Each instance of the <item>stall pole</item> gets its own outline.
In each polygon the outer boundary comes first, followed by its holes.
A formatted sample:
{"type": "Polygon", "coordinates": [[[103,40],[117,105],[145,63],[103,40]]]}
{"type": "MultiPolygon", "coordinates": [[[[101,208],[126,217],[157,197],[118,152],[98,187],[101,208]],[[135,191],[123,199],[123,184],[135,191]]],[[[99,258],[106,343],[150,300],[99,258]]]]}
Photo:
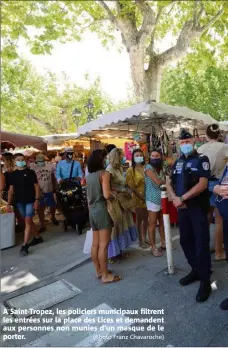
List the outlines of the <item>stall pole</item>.
{"type": "Polygon", "coordinates": [[[168,268],[168,273],[170,274],[174,274],[174,267],[172,249],[172,239],[171,232],[170,219],[168,209],[168,197],[166,187],[165,185],[162,185],[161,190],[161,196],[162,210],[164,226],[165,233],[166,247],[167,260],[168,268]]]}

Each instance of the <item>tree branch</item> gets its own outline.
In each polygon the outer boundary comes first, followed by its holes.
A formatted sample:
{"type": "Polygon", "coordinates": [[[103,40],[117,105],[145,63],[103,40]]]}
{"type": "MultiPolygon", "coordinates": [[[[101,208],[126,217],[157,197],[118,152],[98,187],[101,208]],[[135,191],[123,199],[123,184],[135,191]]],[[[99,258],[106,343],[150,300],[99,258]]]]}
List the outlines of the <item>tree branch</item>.
{"type": "Polygon", "coordinates": [[[223,14],[224,12],[224,8],[222,8],[208,23],[201,27],[198,27],[197,29],[197,33],[198,31],[201,35],[202,34],[208,30],[223,14]]]}
{"type": "Polygon", "coordinates": [[[101,5],[105,11],[107,13],[110,20],[113,24],[117,24],[117,22],[116,18],[108,6],[105,2],[104,0],[100,0],[98,1],[99,5],[101,5]]]}
{"type": "MultiPolygon", "coordinates": [[[[164,52],[160,55],[159,60],[160,64],[164,66],[169,64],[169,63],[180,59],[184,56],[186,55],[188,47],[189,47],[191,43],[194,39],[198,38],[204,33],[221,17],[224,12],[224,11],[223,7],[208,23],[201,27],[199,26],[195,28],[194,27],[194,21],[192,20],[187,21],[184,25],[177,40],[177,41],[176,45],[170,48],[164,52]]],[[[199,15],[201,16],[203,11],[201,6],[201,9],[198,15],[198,19],[197,20],[200,18],[199,15]]]]}
{"type": "Polygon", "coordinates": [[[135,0],[136,5],[137,5],[141,12],[143,16],[143,22],[138,34],[138,41],[142,41],[142,38],[150,34],[153,30],[156,22],[156,18],[154,13],[152,9],[149,4],[144,1],[146,0],[135,0]]]}
{"type": "Polygon", "coordinates": [[[28,119],[37,123],[43,127],[44,127],[50,132],[54,134],[56,133],[56,130],[49,122],[41,120],[41,119],[34,115],[29,114],[27,117],[28,117],[28,119]]]}

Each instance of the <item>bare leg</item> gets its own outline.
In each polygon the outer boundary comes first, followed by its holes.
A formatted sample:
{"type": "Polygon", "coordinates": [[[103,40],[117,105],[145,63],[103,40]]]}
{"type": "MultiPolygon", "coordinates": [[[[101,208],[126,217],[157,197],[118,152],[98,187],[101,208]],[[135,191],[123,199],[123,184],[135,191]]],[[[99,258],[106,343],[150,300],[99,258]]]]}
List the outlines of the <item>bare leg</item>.
{"type": "Polygon", "coordinates": [[[161,243],[161,247],[164,248],[166,247],[165,236],[164,225],[162,212],[160,212],[159,215],[159,231],[161,243]]]}
{"type": "Polygon", "coordinates": [[[155,235],[156,226],[157,224],[158,214],[157,212],[153,212],[149,211],[149,225],[148,229],[149,239],[153,255],[156,256],[162,256],[162,255],[158,250],[156,246],[155,235]]]}
{"type": "Polygon", "coordinates": [[[41,228],[45,228],[45,216],[44,211],[45,213],[45,207],[41,206],[43,207],[39,207],[38,212],[40,222],[41,226],[41,228]]]}
{"type": "Polygon", "coordinates": [[[225,253],[223,249],[223,220],[219,213],[218,209],[216,207],[215,209],[215,248],[215,259],[217,260],[221,260],[225,259],[225,253]]]}
{"type": "Polygon", "coordinates": [[[144,242],[144,239],[142,233],[142,225],[143,221],[142,216],[142,209],[136,209],[136,226],[138,231],[139,239],[139,245],[142,246],[143,246],[144,242]]]}
{"type": "Polygon", "coordinates": [[[143,209],[143,228],[142,235],[144,242],[147,238],[148,228],[148,213],[147,209],[143,209]]]}
{"type": "Polygon", "coordinates": [[[25,224],[24,241],[24,245],[28,244],[32,234],[33,226],[33,218],[31,217],[26,217],[25,220],[25,224]]]}
{"type": "Polygon", "coordinates": [[[100,268],[100,272],[102,280],[103,283],[107,283],[115,281],[119,281],[123,278],[122,277],[115,275],[111,274],[113,273],[108,272],[108,246],[111,239],[111,229],[107,229],[103,230],[99,230],[99,247],[98,256],[100,268]]]}
{"type": "Polygon", "coordinates": [[[56,206],[53,206],[51,207],[50,208],[51,220],[55,220],[56,206]]]}
{"type": "Polygon", "coordinates": [[[91,251],[91,257],[94,264],[95,269],[97,274],[100,274],[100,267],[98,258],[99,242],[99,232],[97,231],[93,231],[93,239],[91,251]]]}
{"type": "Polygon", "coordinates": [[[98,257],[100,268],[100,273],[102,276],[102,280],[105,280],[108,276],[108,246],[111,239],[111,229],[105,229],[99,231],[99,244],[98,257]]]}

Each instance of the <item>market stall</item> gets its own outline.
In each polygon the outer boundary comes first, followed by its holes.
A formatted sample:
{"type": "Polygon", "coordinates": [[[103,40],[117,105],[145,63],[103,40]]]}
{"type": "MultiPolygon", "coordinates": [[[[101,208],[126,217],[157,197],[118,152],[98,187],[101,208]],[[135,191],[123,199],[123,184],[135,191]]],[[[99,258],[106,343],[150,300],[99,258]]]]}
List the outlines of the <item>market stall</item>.
{"type": "MultiPolygon", "coordinates": [[[[131,154],[135,147],[140,147],[143,152],[145,157],[148,159],[150,151],[154,148],[160,148],[163,153],[165,161],[165,169],[168,174],[173,163],[179,155],[179,151],[177,138],[181,128],[189,129],[194,134],[196,147],[198,147],[205,142],[205,129],[208,124],[219,123],[209,115],[204,114],[200,112],[196,112],[185,107],[172,106],[151,101],[146,101],[125,109],[115,112],[110,113],[98,119],[86,124],[78,129],[78,138],[86,137],[90,139],[95,139],[99,140],[108,139],[117,137],[130,139],[124,146],[125,155],[127,159],[131,160],[131,154]]],[[[177,219],[177,211],[170,202],[170,217],[171,223],[176,223],[177,219]]]]}
{"type": "Polygon", "coordinates": [[[47,149],[47,142],[43,139],[41,137],[24,135],[22,134],[18,134],[9,132],[1,131],[0,135],[1,149],[5,148],[4,147],[4,144],[7,144],[7,149],[9,148],[10,144],[12,144],[12,148],[22,148],[28,146],[33,147],[41,151],[46,151],[47,149]]]}

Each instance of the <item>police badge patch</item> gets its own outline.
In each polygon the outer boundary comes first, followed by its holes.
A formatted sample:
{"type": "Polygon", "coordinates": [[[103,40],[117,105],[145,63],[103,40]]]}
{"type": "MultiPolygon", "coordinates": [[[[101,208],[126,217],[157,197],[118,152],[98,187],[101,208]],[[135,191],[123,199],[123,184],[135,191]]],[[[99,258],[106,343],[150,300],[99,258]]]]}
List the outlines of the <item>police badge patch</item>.
{"type": "Polygon", "coordinates": [[[203,162],[202,166],[204,170],[207,170],[205,171],[209,170],[209,163],[207,162],[203,162]]]}

